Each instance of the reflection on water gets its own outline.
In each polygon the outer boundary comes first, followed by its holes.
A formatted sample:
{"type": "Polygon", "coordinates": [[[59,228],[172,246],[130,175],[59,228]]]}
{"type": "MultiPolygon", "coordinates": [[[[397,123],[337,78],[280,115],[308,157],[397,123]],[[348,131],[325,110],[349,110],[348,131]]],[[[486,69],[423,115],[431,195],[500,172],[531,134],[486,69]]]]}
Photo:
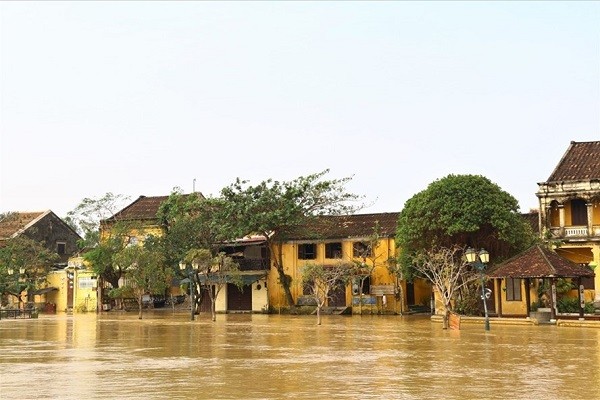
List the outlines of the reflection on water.
{"type": "Polygon", "coordinates": [[[549,326],[492,326],[492,331],[486,333],[481,325],[465,325],[461,331],[446,331],[426,317],[372,316],[325,316],[322,326],[315,326],[315,316],[243,315],[219,315],[215,324],[206,315],[191,323],[188,314],[156,313],[138,321],[137,315],[125,313],[43,316],[36,320],[0,320],[0,399],[160,399],[167,398],[190,399],[303,399],[348,398],[374,399],[473,398],[561,399],[600,398],[600,330],[549,326]]]}

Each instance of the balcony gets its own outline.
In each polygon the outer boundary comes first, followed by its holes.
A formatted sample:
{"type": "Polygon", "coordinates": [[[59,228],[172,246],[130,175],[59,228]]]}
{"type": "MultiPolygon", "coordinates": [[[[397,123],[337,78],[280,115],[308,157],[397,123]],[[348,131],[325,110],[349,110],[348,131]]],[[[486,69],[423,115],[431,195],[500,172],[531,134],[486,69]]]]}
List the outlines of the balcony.
{"type": "Polygon", "coordinates": [[[255,271],[259,270],[261,271],[270,269],[269,259],[237,259],[235,260],[239,265],[240,271],[255,271]]]}
{"type": "Polygon", "coordinates": [[[591,234],[589,234],[587,226],[568,226],[563,228],[557,227],[551,227],[549,228],[552,238],[573,239],[581,239],[591,237],[600,238],[600,225],[593,225],[591,234]]]}

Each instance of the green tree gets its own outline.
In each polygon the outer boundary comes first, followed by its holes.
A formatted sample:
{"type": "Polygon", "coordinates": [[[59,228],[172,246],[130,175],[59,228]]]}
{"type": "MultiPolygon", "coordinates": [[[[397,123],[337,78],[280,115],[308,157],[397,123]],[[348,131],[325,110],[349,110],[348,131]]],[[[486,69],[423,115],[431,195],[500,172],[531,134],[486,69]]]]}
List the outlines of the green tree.
{"type": "Polygon", "coordinates": [[[124,195],[109,192],[101,197],[95,198],[85,198],[72,210],[68,212],[64,220],[67,223],[79,233],[84,238],[80,244],[81,248],[88,247],[95,247],[100,241],[99,227],[100,221],[113,215],[122,208],[129,199],[129,197],[124,195]]]}
{"type": "MultiPolygon", "coordinates": [[[[164,231],[161,242],[166,264],[172,267],[174,271],[179,271],[178,266],[180,262],[190,258],[190,254],[194,254],[201,249],[208,251],[213,258],[218,255],[220,243],[231,239],[232,235],[227,229],[227,225],[223,224],[215,210],[223,208],[221,199],[205,198],[199,194],[184,194],[176,187],[167,200],[162,203],[157,214],[158,219],[164,231]]],[[[192,289],[197,295],[193,296],[196,302],[191,306],[197,310],[201,303],[203,298],[198,291],[198,286],[193,284],[192,289]]],[[[209,292],[212,296],[214,292],[209,292]]]]}
{"type": "Polygon", "coordinates": [[[0,250],[0,288],[3,294],[9,294],[15,297],[20,303],[23,292],[27,292],[28,301],[32,301],[33,297],[32,292],[36,289],[44,287],[46,283],[46,277],[52,266],[59,258],[58,254],[50,251],[41,243],[20,234],[19,236],[5,240],[0,250]],[[10,269],[14,274],[7,273],[10,269]]]}
{"type": "Polygon", "coordinates": [[[346,186],[352,178],[332,179],[324,179],[329,170],[322,172],[300,177],[288,182],[266,180],[253,187],[238,178],[235,183],[221,190],[220,205],[216,210],[220,222],[230,239],[242,237],[250,233],[262,234],[266,239],[271,260],[279,276],[279,280],[284,290],[287,303],[291,308],[295,305],[290,289],[291,280],[285,272],[280,244],[286,240],[290,232],[296,232],[301,226],[309,226],[311,221],[318,216],[349,214],[360,208],[352,204],[358,200],[359,196],[347,192],[346,186]]]}
{"type": "MultiPolygon", "coordinates": [[[[229,283],[235,284],[238,288],[242,288],[243,284],[238,264],[231,258],[222,253],[214,255],[207,249],[190,249],[184,259],[185,262],[192,265],[195,276],[194,280],[200,283],[201,287],[208,292],[211,302],[211,307],[212,321],[216,321],[216,310],[215,303],[218,296],[222,289],[229,283]]],[[[194,285],[194,282],[189,283],[194,285]]]]}
{"type": "Polygon", "coordinates": [[[115,255],[121,251],[127,246],[131,239],[131,233],[135,228],[135,224],[123,222],[118,222],[106,231],[101,241],[88,251],[83,254],[83,258],[89,263],[93,271],[99,276],[101,281],[108,282],[116,290],[119,286],[119,282],[124,273],[123,268],[113,262],[115,255]]]}
{"type": "Polygon", "coordinates": [[[348,263],[340,262],[334,265],[328,267],[318,263],[307,263],[302,269],[302,285],[310,291],[309,296],[315,300],[317,307],[317,325],[321,325],[321,310],[330,297],[330,293],[335,289],[339,287],[345,287],[351,281],[352,275],[352,265],[348,263]]]}
{"type": "Polygon", "coordinates": [[[171,278],[171,270],[164,267],[164,257],[157,244],[154,238],[148,237],[143,245],[131,245],[126,247],[114,254],[113,259],[114,264],[119,265],[124,272],[126,285],[120,292],[128,291],[133,294],[138,303],[139,309],[139,319],[142,319],[143,311],[143,299],[144,295],[163,295],[165,290],[170,286],[171,278]]]}
{"type": "Polygon", "coordinates": [[[408,200],[400,214],[395,242],[400,249],[400,261],[407,278],[412,278],[414,271],[411,264],[417,253],[437,247],[451,248],[455,245],[485,248],[496,262],[503,260],[525,249],[534,243],[535,237],[529,225],[520,215],[517,200],[488,179],[478,175],[448,175],[447,177],[434,181],[423,191],[418,193],[408,200]]]}

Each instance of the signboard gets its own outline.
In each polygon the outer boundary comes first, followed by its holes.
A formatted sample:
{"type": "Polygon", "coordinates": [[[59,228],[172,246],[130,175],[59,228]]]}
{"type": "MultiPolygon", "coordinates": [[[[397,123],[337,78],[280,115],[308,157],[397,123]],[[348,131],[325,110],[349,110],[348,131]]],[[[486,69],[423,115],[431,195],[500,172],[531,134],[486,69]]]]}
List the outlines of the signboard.
{"type": "Polygon", "coordinates": [[[370,294],[377,296],[389,295],[393,295],[395,294],[395,290],[394,285],[389,284],[391,285],[371,285],[370,288],[370,294]]]}

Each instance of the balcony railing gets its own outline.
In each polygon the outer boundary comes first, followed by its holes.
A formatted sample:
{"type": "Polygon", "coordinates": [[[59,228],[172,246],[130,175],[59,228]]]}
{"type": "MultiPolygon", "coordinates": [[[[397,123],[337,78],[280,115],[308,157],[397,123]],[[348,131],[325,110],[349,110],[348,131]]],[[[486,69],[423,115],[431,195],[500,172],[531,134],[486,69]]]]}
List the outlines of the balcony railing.
{"type": "Polygon", "coordinates": [[[588,226],[570,226],[562,228],[558,227],[550,227],[549,229],[553,238],[575,238],[596,237],[600,237],[600,224],[592,226],[591,234],[589,234],[588,226]]]}

